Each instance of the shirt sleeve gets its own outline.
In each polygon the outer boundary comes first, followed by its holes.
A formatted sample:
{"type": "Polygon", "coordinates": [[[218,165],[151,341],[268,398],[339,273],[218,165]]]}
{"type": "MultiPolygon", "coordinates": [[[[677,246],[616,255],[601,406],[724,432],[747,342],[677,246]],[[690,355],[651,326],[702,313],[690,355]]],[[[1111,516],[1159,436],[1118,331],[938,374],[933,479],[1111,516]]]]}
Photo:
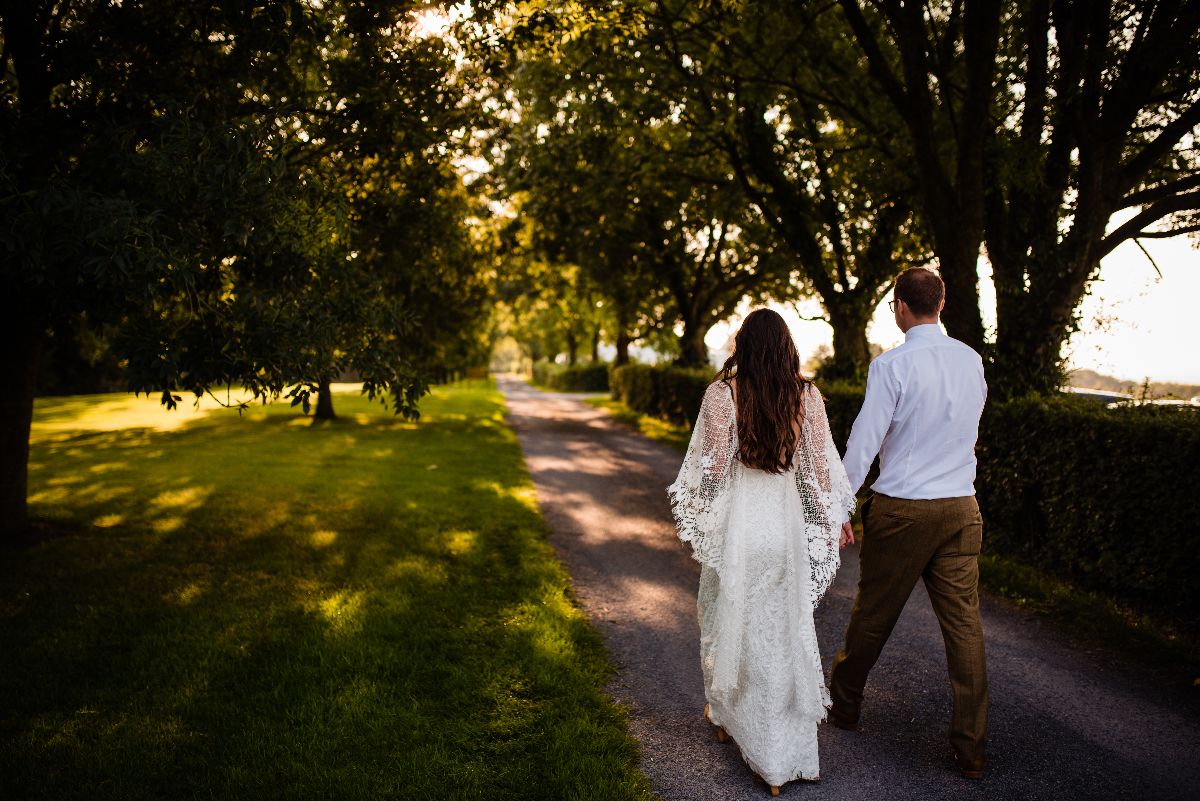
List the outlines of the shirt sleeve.
{"type": "Polygon", "coordinates": [[[843,463],[852,491],[857,493],[865,480],[874,459],[891,424],[899,399],[900,387],[887,363],[881,363],[877,358],[869,367],[864,403],[855,421],[848,441],[843,463]]]}

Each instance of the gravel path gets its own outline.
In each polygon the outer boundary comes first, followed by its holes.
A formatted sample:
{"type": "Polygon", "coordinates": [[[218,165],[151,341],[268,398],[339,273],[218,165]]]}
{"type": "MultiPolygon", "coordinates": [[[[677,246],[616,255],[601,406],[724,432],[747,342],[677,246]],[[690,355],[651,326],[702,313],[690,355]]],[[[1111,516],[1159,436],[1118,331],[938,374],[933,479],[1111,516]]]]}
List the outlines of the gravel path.
{"type": "MultiPolygon", "coordinates": [[[[989,743],[991,764],[981,783],[963,780],[953,768],[946,738],[951,700],[941,637],[923,587],[918,585],[869,681],[860,732],[850,733],[823,724],[820,734],[821,782],[786,784],[781,797],[812,799],[900,799],[1145,800],[1200,799],[1200,709],[1195,692],[1156,678],[1112,653],[1083,650],[1053,629],[999,599],[984,596],[983,609],[992,697],[989,743]]],[[[761,799],[770,797],[741,761],[735,745],[720,745],[700,715],[703,703],[695,603],[699,569],[674,534],[665,488],[674,478],[682,457],[674,451],[641,436],[572,395],[542,393],[512,378],[499,380],[558,553],[569,570],[577,598],[605,638],[618,672],[607,690],[628,711],[631,731],[641,744],[642,767],[662,799],[761,799]]],[[[846,549],[840,574],[816,616],[825,667],[842,640],[857,580],[857,551],[846,549]]]]}

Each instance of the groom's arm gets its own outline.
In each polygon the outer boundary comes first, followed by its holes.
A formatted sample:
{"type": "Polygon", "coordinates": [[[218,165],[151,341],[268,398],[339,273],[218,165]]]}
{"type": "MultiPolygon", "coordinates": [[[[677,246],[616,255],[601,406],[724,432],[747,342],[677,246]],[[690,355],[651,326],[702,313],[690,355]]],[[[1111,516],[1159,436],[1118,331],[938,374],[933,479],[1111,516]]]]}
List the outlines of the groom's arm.
{"type": "Polygon", "coordinates": [[[864,403],[855,421],[848,441],[843,463],[852,490],[856,493],[860,489],[881,446],[884,437],[889,429],[899,398],[899,386],[889,365],[876,359],[869,367],[864,403]]]}

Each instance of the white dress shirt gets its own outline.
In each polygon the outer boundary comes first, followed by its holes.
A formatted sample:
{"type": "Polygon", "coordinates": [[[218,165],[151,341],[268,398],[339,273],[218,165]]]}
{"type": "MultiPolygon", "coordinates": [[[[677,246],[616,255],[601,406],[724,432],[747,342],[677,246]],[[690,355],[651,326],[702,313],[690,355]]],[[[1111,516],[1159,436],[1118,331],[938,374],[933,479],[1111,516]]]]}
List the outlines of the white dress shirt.
{"type": "Polygon", "coordinates": [[[974,449],[987,390],[980,356],[967,345],[944,334],[938,324],[921,324],[907,330],[905,343],[880,355],[870,364],[864,404],[852,428],[843,462],[853,491],[859,490],[877,453],[880,457],[880,475],[871,487],[875,492],[902,499],[934,499],[973,496],[976,465],[974,449]]]}

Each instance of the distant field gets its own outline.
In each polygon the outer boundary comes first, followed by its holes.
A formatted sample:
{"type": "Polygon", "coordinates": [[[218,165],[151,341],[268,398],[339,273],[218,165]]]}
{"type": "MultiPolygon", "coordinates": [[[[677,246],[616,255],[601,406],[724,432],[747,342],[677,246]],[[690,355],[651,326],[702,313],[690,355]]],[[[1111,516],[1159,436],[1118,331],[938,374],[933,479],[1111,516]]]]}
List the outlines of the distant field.
{"type": "Polygon", "coordinates": [[[1167,396],[1186,399],[1200,395],[1200,385],[1185,384],[1169,382],[1151,382],[1147,385],[1141,382],[1118,379],[1085,369],[1071,371],[1068,375],[1066,383],[1072,387],[1091,389],[1137,396],[1146,390],[1149,396],[1155,398],[1167,396]]]}
{"type": "Polygon", "coordinates": [[[71,533],[29,549],[0,551],[0,636],[6,664],[0,679],[0,796],[13,799],[310,798],[574,798],[650,798],[621,714],[600,690],[611,671],[597,635],[569,599],[565,572],[553,558],[515,438],[503,421],[502,398],[488,381],[435,388],[419,424],[406,423],[350,392],[335,396],[342,422],[315,426],[284,403],[239,414],[206,407],[167,413],[152,400],[113,395],[39,400],[30,463],[32,512],[59,520],[71,533]]]}

